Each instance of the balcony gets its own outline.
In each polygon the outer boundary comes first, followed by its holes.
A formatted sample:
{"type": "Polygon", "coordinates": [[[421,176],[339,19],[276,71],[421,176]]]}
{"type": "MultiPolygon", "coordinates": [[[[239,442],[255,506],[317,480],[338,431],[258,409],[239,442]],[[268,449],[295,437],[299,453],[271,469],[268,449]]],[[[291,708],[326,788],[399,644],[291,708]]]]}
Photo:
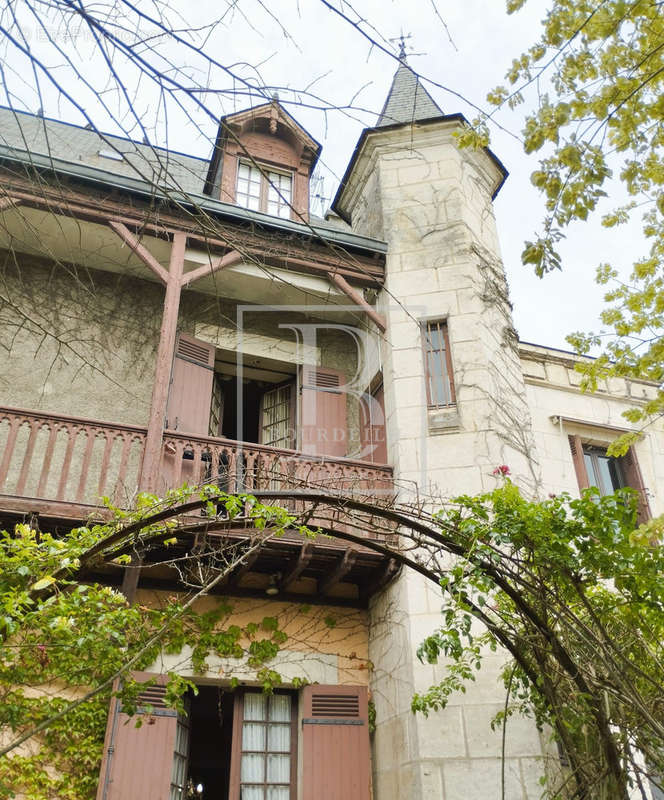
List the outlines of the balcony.
{"type": "MultiPolygon", "coordinates": [[[[131,507],[138,490],[147,429],[143,427],[0,406],[0,524],[6,525],[32,514],[39,514],[44,529],[70,527],[100,512],[101,497],[107,496],[120,507],[131,507]]],[[[305,502],[297,499],[297,490],[315,488],[363,496],[388,495],[392,492],[392,468],[350,459],[302,455],[294,450],[213,437],[193,436],[174,431],[164,432],[158,485],[161,495],[170,488],[212,481],[226,491],[288,490],[294,494],[286,503],[293,509],[301,509],[305,502]]],[[[366,603],[369,593],[394,572],[394,564],[383,554],[325,536],[308,543],[292,531],[265,547],[253,564],[243,566],[242,573],[231,576],[222,589],[235,594],[254,594],[265,589],[262,584],[277,577],[283,599],[322,596],[331,602],[354,605],[366,603]]],[[[173,579],[166,575],[151,580],[156,589],[173,579]]],[[[367,539],[384,537],[364,532],[367,539]]],[[[342,522],[335,529],[344,530],[342,522]]]]}

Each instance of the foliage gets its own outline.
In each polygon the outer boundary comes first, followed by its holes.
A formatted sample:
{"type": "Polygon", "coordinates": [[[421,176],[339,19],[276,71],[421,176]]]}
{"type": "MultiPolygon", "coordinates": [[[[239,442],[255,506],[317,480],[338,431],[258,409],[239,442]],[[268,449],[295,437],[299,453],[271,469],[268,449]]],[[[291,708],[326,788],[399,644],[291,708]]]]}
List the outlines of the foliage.
{"type": "MultiPolygon", "coordinates": [[[[661,3],[642,0],[553,0],[542,24],[541,38],[526,53],[514,60],[507,76],[509,87],[499,86],[488,96],[493,105],[514,107],[525,100],[529,88],[537,91],[537,109],[526,116],[523,134],[525,152],[544,154],[530,179],[545,197],[547,213],[541,233],[526,245],[522,257],[540,276],[562,266],[556,247],[569,223],[586,220],[597,211],[599,200],[616,191],[609,179],[618,176],[626,201],[604,213],[602,223],[608,228],[626,224],[636,213],[642,213],[642,231],[650,246],[649,253],[635,262],[629,282],[619,281],[617,268],[603,263],[597,269],[597,283],[608,288],[601,320],[610,332],[604,335],[575,333],[568,340],[581,353],[588,353],[593,346],[603,346],[601,358],[584,366],[586,386],[595,388],[599,379],[608,376],[649,379],[661,385],[664,375],[664,123],[664,20],[661,3]]],[[[664,410],[664,390],[660,389],[657,398],[630,412],[630,420],[641,423],[664,410]]],[[[528,0],[508,0],[508,10],[517,11],[528,0]]],[[[622,441],[623,453],[630,442],[622,441]]]]}
{"type": "Polygon", "coordinates": [[[664,552],[661,547],[662,519],[637,528],[635,492],[626,489],[602,498],[595,488],[585,491],[581,500],[560,494],[541,502],[526,501],[507,477],[502,487],[480,497],[463,497],[437,515],[438,524],[465,554],[439,577],[444,592],[443,625],[419,647],[418,657],[429,664],[444,658],[448,673],[441,683],[414,697],[412,709],[426,713],[445,706],[452,694],[474,679],[486,653],[503,644],[515,659],[504,671],[511,690],[507,716],[517,710],[533,716],[540,728],[551,727],[570,760],[572,796],[614,799],[627,797],[628,767],[639,780],[643,780],[643,765],[634,754],[640,750],[654,774],[664,774],[664,729],[662,718],[664,639],[664,552]]]}
{"type": "MultiPolygon", "coordinates": [[[[0,799],[21,792],[32,800],[81,800],[95,797],[112,677],[120,674],[125,679],[119,692],[126,713],[135,713],[140,689],[128,672],[147,668],[162,653],[178,653],[188,646],[194,672],[203,673],[209,656],[239,659],[257,671],[258,680],[267,691],[282,682],[279,674],[267,666],[288,638],[274,616],[241,627],[233,623],[233,606],[221,598],[213,608],[200,613],[187,600],[197,595],[194,588],[189,595],[175,594],[161,608],[128,603],[122,594],[108,585],[85,580],[84,567],[107,565],[122,560],[139,545],[145,551],[177,540],[182,534],[169,507],[182,511],[183,502],[204,507],[212,517],[221,503],[227,517],[246,513],[262,533],[277,535],[295,521],[285,510],[261,504],[249,495],[227,496],[212,486],[195,493],[190,490],[174,491],[163,504],[147,494],[140,497],[136,512],[116,511],[112,522],[77,528],[60,538],[19,524],[13,532],[0,532],[0,727],[6,740],[14,740],[42,723],[48,723],[40,733],[0,761],[0,799]],[[70,709],[72,699],[87,694],[87,700],[70,709]]],[[[243,554],[197,554],[197,563],[205,565],[203,589],[243,554]]],[[[177,675],[170,675],[165,699],[173,708],[181,708],[183,694],[194,686],[177,675]]]]}

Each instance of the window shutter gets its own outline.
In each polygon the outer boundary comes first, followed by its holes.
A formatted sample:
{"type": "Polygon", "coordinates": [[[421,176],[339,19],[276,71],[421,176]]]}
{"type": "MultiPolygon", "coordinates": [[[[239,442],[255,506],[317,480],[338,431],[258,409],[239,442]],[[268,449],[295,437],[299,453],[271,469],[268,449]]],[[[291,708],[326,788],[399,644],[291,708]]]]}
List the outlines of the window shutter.
{"type": "Polygon", "coordinates": [[[580,490],[586,489],[590,486],[584,458],[583,448],[581,438],[577,435],[569,435],[569,442],[571,451],[578,484],[580,490]]]}
{"type": "Polygon", "coordinates": [[[173,365],[167,412],[167,429],[208,436],[214,371],[214,346],[181,333],[179,337],[173,365]]]}
{"type": "Polygon", "coordinates": [[[360,410],[360,436],[362,459],[378,464],[387,464],[387,451],[383,385],[382,384],[371,394],[372,402],[363,401],[360,410]]]}
{"type": "Polygon", "coordinates": [[[645,522],[652,517],[646,490],[639,465],[633,447],[630,448],[620,462],[623,469],[625,480],[628,486],[634,489],[638,492],[638,503],[637,520],[640,524],[645,522]]]}
{"type": "Polygon", "coordinates": [[[303,763],[302,776],[302,800],[369,800],[371,794],[370,783],[370,753],[368,723],[368,700],[366,687],[310,685],[303,689],[302,750],[303,763]]]}
{"type": "Polygon", "coordinates": [[[166,676],[156,676],[149,673],[135,673],[134,678],[141,682],[157,677],[157,684],[146,688],[140,697],[143,704],[133,718],[123,713],[117,697],[111,700],[104,747],[104,752],[96,800],[166,800],[171,797],[171,789],[178,717],[176,711],[165,707],[164,698],[166,676]],[[136,719],[142,714],[142,726],[136,729],[136,719]]]}
{"type": "Polygon", "coordinates": [[[345,457],[347,450],[346,393],[339,388],[345,386],[345,379],[342,373],[332,369],[305,365],[302,369],[301,400],[301,449],[303,453],[336,457],[345,457]]]}

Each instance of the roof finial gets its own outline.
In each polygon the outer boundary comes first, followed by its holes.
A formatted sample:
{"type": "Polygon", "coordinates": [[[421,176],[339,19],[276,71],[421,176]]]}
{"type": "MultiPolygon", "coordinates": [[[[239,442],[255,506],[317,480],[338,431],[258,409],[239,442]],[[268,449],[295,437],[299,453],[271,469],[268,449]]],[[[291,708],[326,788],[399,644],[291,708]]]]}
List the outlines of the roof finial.
{"type": "Polygon", "coordinates": [[[392,38],[390,41],[399,43],[399,53],[398,57],[400,61],[405,63],[406,59],[406,40],[412,38],[412,34],[404,34],[402,29],[399,37],[392,38]]]}

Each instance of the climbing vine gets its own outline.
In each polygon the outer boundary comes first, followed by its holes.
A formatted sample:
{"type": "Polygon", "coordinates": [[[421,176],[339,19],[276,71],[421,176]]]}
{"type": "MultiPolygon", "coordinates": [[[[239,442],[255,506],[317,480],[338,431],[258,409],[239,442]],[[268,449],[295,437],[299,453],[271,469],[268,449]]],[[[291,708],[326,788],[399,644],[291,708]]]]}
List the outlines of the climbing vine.
{"type": "MultiPolygon", "coordinates": [[[[19,524],[13,532],[0,531],[0,730],[16,743],[23,735],[27,738],[0,761],[0,799],[21,794],[34,800],[89,800],[95,796],[113,675],[122,677],[121,688],[114,687],[127,713],[135,713],[140,689],[129,672],[146,669],[162,655],[189,652],[194,674],[205,673],[209,657],[237,659],[254,671],[259,682],[267,692],[282,682],[280,674],[268,666],[288,639],[277,617],[269,616],[241,625],[234,624],[234,605],[220,597],[212,607],[200,612],[190,600],[197,595],[196,589],[170,596],[160,608],[128,602],[119,591],[98,581],[85,581],[86,569],[128,562],[133,552],[176,544],[178,522],[169,513],[169,508],[188,503],[201,506],[207,518],[246,516],[262,540],[293,526],[308,534],[285,510],[260,503],[250,496],[227,496],[211,486],[199,491],[183,490],[171,493],[165,501],[142,495],[134,513],[113,509],[111,522],[76,528],[61,538],[19,524]]],[[[203,592],[217,577],[232,569],[245,552],[225,549],[199,551],[195,556],[203,592]]],[[[171,673],[167,684],[166,703],[180,709],[185,692],[197,690],[191,681],[171,673]]]]}

